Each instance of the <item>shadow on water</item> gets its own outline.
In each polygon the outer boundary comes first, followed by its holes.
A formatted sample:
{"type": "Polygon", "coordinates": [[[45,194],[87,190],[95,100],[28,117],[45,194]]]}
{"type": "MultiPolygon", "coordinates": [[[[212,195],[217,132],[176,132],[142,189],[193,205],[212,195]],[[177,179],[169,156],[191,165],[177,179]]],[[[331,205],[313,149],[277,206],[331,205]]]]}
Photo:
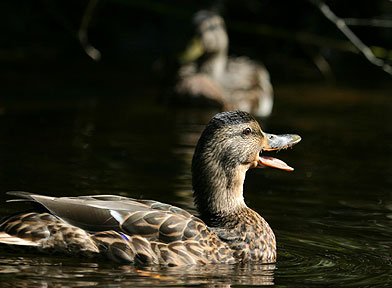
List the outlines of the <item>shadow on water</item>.
{"type": "MultiPolygon", "coordinates": [[[[232,285],[331,286],[380,286],[392,284],[391,241],[392,230],[391,165],[391,122],[392,102],[389,91],[380,91],[295,85],[276,88],[277,101],[274,114],[268,119],[260,120],[264,131],[275,133],[299,133],[304,140],[292,150],[280,152],[278,156],[296,169],[292,174],[270,169],[256,169],[249,171],[245,186],[245,197],[249,205],[265,217],[276,233],[278,244],[278,262],[274,265],[221,265],[179,268],[173,267],[132,267],[92,260],[51,256],[25,255],[4,251],[0,253],[0,277],[2,284],[43,287],[52,286],[191,286],[200,285],[224,287],[232,285]]],[[[24,190],[51,195],[118,194],[130,197],[152,199],[174,204],[195,212],[192,202],[190,167],[194,146],[203,128],[215,111],[167,109],[148,98],[101,98],[85,96],[79,99],[36,100],[18,102],[11,100],[1,102],[0,131],[0,167],[1,191],[24,190]]],[[[3,204],[8,197],[1,192],[1,216],[28,209],[29,205],[3,204]]]]}

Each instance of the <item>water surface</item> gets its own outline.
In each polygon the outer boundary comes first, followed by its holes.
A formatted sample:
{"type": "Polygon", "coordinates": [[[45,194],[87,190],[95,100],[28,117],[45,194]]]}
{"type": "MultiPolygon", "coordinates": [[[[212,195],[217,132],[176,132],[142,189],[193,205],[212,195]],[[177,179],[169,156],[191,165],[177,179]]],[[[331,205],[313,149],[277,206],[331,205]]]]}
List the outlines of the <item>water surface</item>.
{"type": "MultiPolygon", "coordinates": [[[[40,287],[73,286],[109,286],[113,287],[138,286],[230,286],[275,284],[279,286],[392,286],[391,242],[392,224],[391,166],[392,162],[391,127],[392,102],[389,91],[328,87],[321,85],[291,85],[276,88],[276,103],[274,114],[268,119],[259,119],[264,130],[273,133],[297,133],[303,137],[302,142],[292,149],[270,154],[285,161],[296,169],[292,173],[270,169],[255,169],[248,172],[245,187],[246,202],[268,221],[276,233],[278,244],[278,262],[273,265],[210,265],[199,267],[137,267],[93,259],[77,259],[59,256],[29,254],[4,250],[0,251],[0,279],[3,286],[19,285],[40,287]]],[[[181,206],[195,213],[192,201],[190,166],[194,146],[204,126],[216,112],[191,109],[169,109],[156,101],[158,92],[130,91],[141,97],[123,96],[101,97],[90,95],[75,97],[37,98],[33,100],[4,100],[0,102],[0,192],[1,217],[30,207],[26,204],[4,203],[9,197],[3,193],[9,190],[22,190],[50,195],[120,194],[128,197],[153,199],[181,206]]]]}

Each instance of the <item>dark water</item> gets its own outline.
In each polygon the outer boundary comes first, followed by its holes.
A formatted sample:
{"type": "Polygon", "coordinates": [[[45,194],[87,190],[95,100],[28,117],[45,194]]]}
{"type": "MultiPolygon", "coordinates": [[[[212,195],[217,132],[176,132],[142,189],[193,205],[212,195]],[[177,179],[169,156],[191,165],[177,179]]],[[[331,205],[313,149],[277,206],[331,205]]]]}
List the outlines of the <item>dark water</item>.
{"type": "MultiPolygon", "coordinates": [[[[275,112],[269,119],[260,121],[264,130],[273,133],[298,133],[304,140],[294,148],[275,155],[297,169],[292,173],[268,169],[255,169],[248,172],[245,188],[245,197],[249,205],[265,217],[276,233],[278,244],[278,262],[274,265],[217,265],[197,267],[144,267],[124,266],[99,260],[26,254],[15,251],[0,251],[0,285],[25,287],[100,286],[118,287],[143,286],[197,286],[202,285],[222,287],[273,284],[283,286],[392,286],[392,193],[391,188],[392,140],[392,91],[297,85],[277,88],[275,112]]],[[[96,97],[89,95],[81,97],[45,99],[30,101],[0,100],[0,197],[1,217],[30,207],[5,202],[8,197],[3,192],[10,190],[23,190],[51,195],[119,194],[130,197],[155,199],[181,206],[192,211],[190,164],[194,146],[199,134],[215,111],[168,109],[154,102],[155,94],[144,96],[143,91],[133,91],[143,97],[96,97]]]]}

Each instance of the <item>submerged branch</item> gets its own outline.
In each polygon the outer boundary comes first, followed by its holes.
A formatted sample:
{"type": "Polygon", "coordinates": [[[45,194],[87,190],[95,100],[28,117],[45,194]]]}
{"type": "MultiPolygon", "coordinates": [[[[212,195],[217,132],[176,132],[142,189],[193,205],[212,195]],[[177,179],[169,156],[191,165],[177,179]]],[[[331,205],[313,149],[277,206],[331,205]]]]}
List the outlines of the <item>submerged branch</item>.
{"type": "Polygon", "coordinates": [[[362,42],[351,30],[347,25],[343,19],[338,17],[334,13],[323,1],[317,0],[309,0],[317,6],[327,19],[336,25],[336,26],[350,41],[368,60],[370,62],[375,65],[380,67],[386,72],[392,76],[392,66],[388,64],[384,61],[382,59],[378,59],[373,53],[371,49],[362,42]]]}
{"type": "Polygon", "coordinates": [[[99,0],[90,0],[84,14],[82,18],[81,24],[78,33],[78,37],[81,45],[84,50],[88,56],[89,56],[95,61],[99,61],[101,58],[101,52],[91,45],[88,40],[88,27],[91,21],[93,13],[94,10],[98,1],[99,0]]]}

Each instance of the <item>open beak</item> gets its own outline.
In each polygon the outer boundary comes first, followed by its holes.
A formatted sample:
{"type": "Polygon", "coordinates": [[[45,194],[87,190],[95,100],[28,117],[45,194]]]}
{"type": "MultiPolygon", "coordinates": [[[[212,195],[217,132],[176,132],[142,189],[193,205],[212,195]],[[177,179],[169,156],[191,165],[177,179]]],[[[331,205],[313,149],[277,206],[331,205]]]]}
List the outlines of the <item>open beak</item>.
{"type": "Polygon", "coordinates": [[[272,134],[264,133],[265,135],[266,142],[262,150],[259,155],[258,163],[261,167],[266,166],[284,170],[287,171],[293,171],[294,169],[281,160],[273,157],[265,156],[261,156],[262,151],[271,151],[285,149],[291,147],[301,141],[301,137],[299,135],[291,134],[276,135],[272,134]]]}

